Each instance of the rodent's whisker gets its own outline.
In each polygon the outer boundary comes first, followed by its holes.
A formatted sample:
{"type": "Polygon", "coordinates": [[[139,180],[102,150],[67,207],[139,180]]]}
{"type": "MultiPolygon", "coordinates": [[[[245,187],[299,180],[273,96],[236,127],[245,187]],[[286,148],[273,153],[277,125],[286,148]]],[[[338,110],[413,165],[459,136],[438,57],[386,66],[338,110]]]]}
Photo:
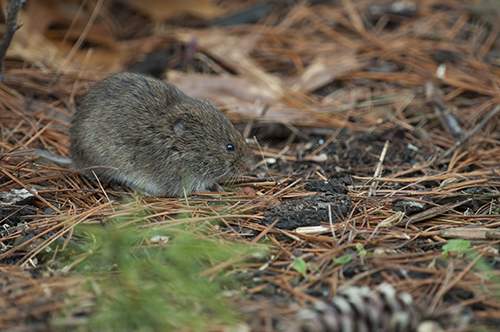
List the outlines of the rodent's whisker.
{"type": "Polygon", "coordinates": [[[224,185],[229,186],[235,185],[234,184],[238,178],[240,176],[232,174],[229,178],[228,177],[224,183],[224,185]]]}
{"type": "Polygon", "coordinates": [[[216,181],[224,177],[229,171],[230,170],[226,170],[224,173],[217,177],[216,177],[215,181],[216,179],[216,181]]]}
{"type": "MultiPolygon", "coordinates": [[[[213,173],[218,172],[224,168],[221,168],[223,167],[212,170],[207,170],[204,174],[203,172],[203,176],[208,176],[208,175],[213,173]]],[[[219,176],[215,179],[218,179],[227,173],[229,171],[227,171],[221,176],[219,176]]]]}

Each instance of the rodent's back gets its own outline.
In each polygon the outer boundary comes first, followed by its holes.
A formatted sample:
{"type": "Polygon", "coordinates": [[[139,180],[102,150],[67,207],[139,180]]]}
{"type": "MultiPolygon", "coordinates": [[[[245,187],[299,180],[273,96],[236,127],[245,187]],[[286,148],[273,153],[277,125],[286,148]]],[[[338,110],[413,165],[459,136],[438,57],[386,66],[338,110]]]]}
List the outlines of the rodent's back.
{"type": "Polygon", "coordinates": [[[220,177],[235,176],[245,171],[252,164],[252,154],[241,135],[221,112],[207,101],[190,98],[174,86],[154,78],[138,74],[126,73],[119,73],[96,84],[82,101],[75,116],[71,133],[71,151],[74,167],[89,177],[93,177],[92,170],[103,181],[117,181],[152,194],[170,194],[181,195],[184,187],[188,191],[203,191],[220,177]]]}

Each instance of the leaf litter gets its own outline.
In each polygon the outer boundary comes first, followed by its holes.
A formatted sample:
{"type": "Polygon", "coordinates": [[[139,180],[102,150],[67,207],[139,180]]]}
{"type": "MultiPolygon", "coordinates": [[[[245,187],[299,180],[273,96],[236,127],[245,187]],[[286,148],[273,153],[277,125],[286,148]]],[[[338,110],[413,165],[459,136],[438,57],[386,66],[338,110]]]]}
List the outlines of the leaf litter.
{"type": "MultiPolygon", "coordinates": [[[[271,247],[271,255],[263,261],[230,261],[207,270],[206,277],[229,270],[240,271],[246,285],[230,299],[241,311],[245,329],[256,331],[307,331],[334,330],[332,320],[346,321],[356,316],[347,306],[389,319],[399,313],[386,308],[405,308],[409,331],[425,318],[449,329],[499,328],[499,249],[500,123],[496,110],[500,82],[499,21],[487,19],[493,11],[484,3],[451,0],[410,2],[399,12],[379,1],[299,2],[289,5],[275,4],[256,24],[217,26],[207,24],[255,5],[260,2],[199,1],[199,11],[187,11],[175,2],[148,12],[146,3],[129,0],[103,3],[92,24],[88,24],[99,2],[83,6],[76,0],[49,6],[45,1],[30,1],[19,15],[25,25],[16,32],[5,63],[4,81],[0,86],[1,118],[0,193],[20,191],[33,198],[10,202],[2,196],[0,271],[0,329],[43,330],[48,323],[77,327],[99,293],[79,293],[81,306],[68,308],[65,301],[82,280],[71,274],[79,260],[60,268],[58,252],[77,243],[74,228],[78,225],[99,225],[122,216],[130,216],[120,227],[155,228],[180,226],[207,237],[271,247]],[[68,156],[70,120],[87,89],[110,73],[130,67],[154,54],[162,54],[169,61],[159,61],[155,70],[193,97],[211,99],[253,143],[254,152],[267,162],[224,193],[206,193],[183,199],[163,197],[137,197],[135,202],[125,202],[120,198],[134,194],[126,188],[97,183],[65,168],[28,156],[8,156],[13,150],[41,148],[68,156]],[[134,215],[138,204],[147,207],[149,214],[134,215]],[[447,245],[458,238],[462,246],[447,245]],[[318,227],[303,233],[303,227],[318,227]]],[[[370,324],[369,315],[353,322],[370,324]]],[[[212,330],[224,330],[226,326],[214,326],[212,330]]]]}

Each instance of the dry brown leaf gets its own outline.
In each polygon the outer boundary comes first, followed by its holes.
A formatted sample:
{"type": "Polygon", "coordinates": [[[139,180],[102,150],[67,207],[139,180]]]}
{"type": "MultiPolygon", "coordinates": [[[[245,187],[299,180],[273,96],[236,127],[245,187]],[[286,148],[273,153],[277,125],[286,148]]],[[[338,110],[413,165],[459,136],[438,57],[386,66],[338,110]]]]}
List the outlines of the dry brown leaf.
{"type": "Polygon", "coordinates": [[[213,19],[221,16],[224,12],[221,8],[213,4],[212,0],[167,0],[169,1],[161,0],[121,0],[131,7],[147,15],[153,20],[163,20],[171,17],[177,14],[187,14],[204,19],[213,19]]]}
{"type": "Polygon", "coordinates": [[[405,215],[405,213],[400,211],[397,212],[387,218],[383,220],[379,223],[378,227],[382,227],[384,228],[393,226],[399,224],[403,219],[405,215]]]}
{"type": "Polygon", "coordinates": [[[316,58],[307,68],[292,86],[292,89],[302,92],[310,92],[322,87],[334,81],[338,76],[347,74],[346,73],[361,69],[366,63],[366,61],[362,61],[353,54],[338,56],[331,54],[323,54],[316,57],[316,58]]]}
{"type": "MultiPolygon", "coordinates": [[[[269,89],[267,85],[261,84],[246,76],[241,77],[229,76],[219,76],[196,74],[188,74],[181,72],[172,70],[167,72],[168,81],[176,86],[188,95],[194,98],[203,99],[208,99],[221,108],[225,108],[231,111],[225,114],[231,119],[240,118],[242,113],[247,118],[258,118],[261,122],[265,121],[283,123],[294,125],[302,125],[313,124],[318,125],[318,121],[308,112],[302,109],[294,109],[281,100],[277,94],[269,89]],[[263,108],[269,106],[264,117],[260,116],[259,111],[263,108]]],[[[315,158],[316,161],[324,160],[324,155],[315,158]]],[[[324,121],[322,125],[328,125],[324,121]]]]}
{"type": "MultiPolygon", "coordinates": [[[[26,17],[29,17],[31,26],[41,33],[45,33],[50,26],[56,23],[61,25],[65,25],[69,26],[76,16],[81,5],[81,1],[75,0],[30,0],[22,7],[21,12],[25,13],[26,17]]],[[[87,21],[89,17],[86,12],[82,12],[79,19],[83,22],[87,21]]],[[[1,2],[6,2],[5,0],[1,2]]]]}
{"type": "MultiPolygon", "coordinates": [[[[70,26],[75,17],[77,21],[70,35],[73,39],[77,39],[88,22],[90,14],[84,10],[77,16],[82,1],[42,0],[33,0],[26,4],[19,13],[18,22],[22,22],[22,26],[15,34],[8,51],[9,56],[16,56],[28,62],[32,62],[41,67],[46,67],[54,69],[58,69],[64,61],[69,51],[73,47],[73,43],[60,43],[67,31],[47,31],[53,25],[70,26]]],[[[93,24],[86,36],[86,40],[96,44],[113,45],[112,34],[103,25],[93,24]]],[[[86,49],[77,56],[81,63],[71,61],[66,69],[74,70],[79,68],[87,53],[86,49]]],[[[95,66],[90,63],[90,67],[95,68],[102,65],[103,61],[99,61],[95,66]]],[[[118,66],[111,66],[110,71],[117,70],[118,66]]],[[[6,5],[6,1],[2,0],[1,4],[4,9],[6,5]]],[[[121,53],[116,52],[115,58],[120,58],[121,53]]]]}
{"type": "Polygon", "coordinates": [[[205,29],[204,31],[192,30],[188,30],[180,31],[175,34],[178,39],[187,43],[196,38],[198,44],[202,49],[222,63],[236,72],[247,80],[269,91],[276,98],[280,99],[283,95],[283,82],[277,77],[268,73],[264,70],[248,56],[249,51],[252,50],[257,42],[261,37],[255,34],[244,38],[232,35],[225,30],[215,29],[205,29]]]}
{"type": "Polygon", "coordinates": [[[167,71],[167,77],[169,82],[177,86],[185,93],[194,98],[201,98],[208,99],[220,107],[228,108],[246,116],[257,116],[256,111],[256,103],[261,110],[265,105],[274,105],[267,110],[266,115],[275,119],[289,120],[289,115],[278,108],[285,107],[273,90],[272,92],[266,86],[247,80],[247,77],[224,76],[216,76],[196,74],[187,74],[177,71],[167,71]]]}
{"type": "Polygon", "coordinates": [[[16,56],[26,61],[34,63],[38,66],[47,68],[56,68],[64,61],[64,57],[58,54],[58,50],[51,41],[44,36],[43,33],[38,30],[36,25],[31,18],[26,12],[22,11],[19,14],[18,22],[23,22],[22,27],[15,33],[12,41],[7,53],[10,56],[16,56]]]}
{"type": "MultiPolygon", "coordinates": [[[[74,60],[79,64],[86,64],[84,69],[103,70],[110,73],[117,72],[123,70],[124,65],[131,55],[131,53],[121,51],[116,48],[111,49],[103,47],[93,49],[90,53],[88,49],[79,50],[74,55],[74,60]],[[87,60],[84,59],[88,56],[87,60]]],[[[71,44],[61,44],[59,48],[59,54],[68,54],[72,46],[71,44]]]]}
{"type": "Polygon", "coordinates": [[[168,80],[179,87],[184,92],[194,98],[210,98],[208,99],[219,98],[225,95],[236,97],[238,100],[242,100],[254,103],[256,99],[260,99],[262,104],[279,102],[279,98],[271,91],[264,86],[259,85],[249,81],[242,77],[230,76],[217,76],[197,74],[186,74],[182,72],[172,70],[167,73],[168,80]]]}

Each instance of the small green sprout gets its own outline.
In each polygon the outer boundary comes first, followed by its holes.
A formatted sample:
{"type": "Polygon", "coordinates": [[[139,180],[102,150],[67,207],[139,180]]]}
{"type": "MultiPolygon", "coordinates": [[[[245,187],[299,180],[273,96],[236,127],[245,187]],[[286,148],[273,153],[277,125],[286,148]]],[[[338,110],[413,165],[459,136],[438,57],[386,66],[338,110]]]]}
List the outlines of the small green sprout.
{"type": "Polygon", "coordinates": [[[357,243],[356,246],[357,251],[358,249],[359,256],[362,264],[364,264],[364,259],[362,258],[367,255],[367,251],[365,250],[363,245],[361,243],[357,243]]]}
{"type": "Polygon", "coordinates": [[[292,267],[297,271],[303,276],[306,277],[307,273],[307,263],[301,258],[299,257],[294,259],[292,267]]]}
{"type": "Polygon", "coordinates": [[[464,256],[463,252],[471,247],[471,243],[468,241],[460,239],[450,239],[447,244],[443,245],[442,250],[443,248],[443,254],[442,252],[443,257],[448,258],[450,258],[450,252],[462,252],[456,256],[460,258],[464,256]]]}
{"type": "Polygon", "coordinates": [[[344,255],[341,255],[343,256],[333,258],[333,261],[334,265],[343,265],[349,263],[352,259],[352,254],[348,254],[344,255]]]}

